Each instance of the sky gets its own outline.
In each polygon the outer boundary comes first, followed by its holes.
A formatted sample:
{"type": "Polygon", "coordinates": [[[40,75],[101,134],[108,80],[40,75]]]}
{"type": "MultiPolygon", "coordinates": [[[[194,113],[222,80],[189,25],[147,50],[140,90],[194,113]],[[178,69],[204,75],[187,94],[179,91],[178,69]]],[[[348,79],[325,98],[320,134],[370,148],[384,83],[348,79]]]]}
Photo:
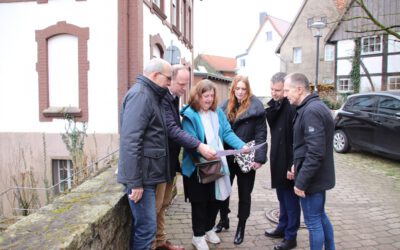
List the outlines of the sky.
{"type": "Polygon", "coordinates": [[[247,47],[249,46],[259,27],[259,14],[262,12],[267,12],[267,14],[287,21],[292,22],[296,15],[303,1],[304,0],[201,0],[194,1],[194,53],[195,58],[200,53],[229,57],[235,57],[246,52],[247,47]]]}

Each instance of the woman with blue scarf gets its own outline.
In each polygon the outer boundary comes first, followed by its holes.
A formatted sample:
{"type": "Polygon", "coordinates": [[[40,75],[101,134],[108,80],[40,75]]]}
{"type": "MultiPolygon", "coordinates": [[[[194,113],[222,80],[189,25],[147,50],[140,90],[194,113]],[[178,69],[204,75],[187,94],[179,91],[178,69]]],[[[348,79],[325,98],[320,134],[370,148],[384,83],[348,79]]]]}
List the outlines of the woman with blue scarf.
{"type": "MultiPolygon", "coordinates": [[[[185,199],[189,199],[191,205],[193,237],[192,244],[199,250],[204,250],[209,249],[206,241],[216,244],[220,243],[220,239],[213,229],[218,211],[219,206],[217,201],[223,201],[230,195],[231,189],[229,168],[225,157],[221,157],[222,166],[221,170],[225,175],[213,182],[202,184],[199,179],[194,161],[202,162],[203,160],[198,152],[189,151],[185,149],[182,164],[182,170],[185,193],[185,199]]],[[[226,143],[233,148],[238,149],[244,147],[245,143],[235,135],[225,115],[221,109],[217,108],[216,91],[216,86],[211,80],[203,79],[196,84],[191,90],[188,105],[181,110],[181,115],[183,116],[182,125],[184,130],[201,141],[201,142],[213,147],[216,151],[224,150],[223,143],[226,143]]]]}

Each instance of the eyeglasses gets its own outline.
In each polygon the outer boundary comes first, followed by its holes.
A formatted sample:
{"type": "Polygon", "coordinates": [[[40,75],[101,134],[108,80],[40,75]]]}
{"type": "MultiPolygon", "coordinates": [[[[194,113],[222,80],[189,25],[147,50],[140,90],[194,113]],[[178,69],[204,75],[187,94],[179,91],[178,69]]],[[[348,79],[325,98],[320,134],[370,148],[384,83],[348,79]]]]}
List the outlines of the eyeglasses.
{"type": "Polygon", "coordinates": [[[161,72],[158,73],[160,74],[167,78],[167,80],[171,81],[172,79],[172,77],[170,76],[168,76],[164,74],[161,72]]]}

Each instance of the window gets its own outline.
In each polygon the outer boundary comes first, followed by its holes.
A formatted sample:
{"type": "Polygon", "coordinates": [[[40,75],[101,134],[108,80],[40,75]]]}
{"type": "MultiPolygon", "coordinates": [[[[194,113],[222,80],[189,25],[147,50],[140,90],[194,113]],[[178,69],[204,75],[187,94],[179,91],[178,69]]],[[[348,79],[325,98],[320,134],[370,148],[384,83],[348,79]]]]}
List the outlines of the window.
{"type": "Polygon", "coordinates": [[[341,92],[353,92],[353,84],[352,84],[350,79],[339,79],[338,82],[338,91],[341,92]]]}
{"type": "Polygon", "coordinates": [[[324,55],[325,61],[333,61],[334,59],[334,48],[336,48],[332,45],[327,45],[329,44],[325,45],[325,57],[324,55]]]}
{"type": "Polygon", "coordinates": [[[302,61],[302,51],[301,47],[296,47],[294,48],[293,49],[293,63],[301,63],[302,61]]]}
{"type": "Polygon", "coordinates": [[[161,0],[154,0],[152,1],[160,10],[161,8],[161,0]]]}
{"type": "Polygon", "coordinates": [[[56,118],[64,118],[65,114],[67,113],[76,118],[77,121],[84,122],[88,122],[88,74],[89,66],[87,42],[89,38],[89,28],[82,28],[63,21],[42,30],[36,30],[36,40],[38,44],[37,67],[39,87],[39,120],[42,122],[49,122],[56,118]],[[71,54],[71,56],[66,55],[71,54]]]}
{"type": "Polygon", "coordinates": [[[172,0],[171,3],[171,22],[173,26],[178,27],[179,25],[179,1],[177,0],[172,0]]]}
{"type": "Polygon", "coordinates": [[[185,36],[185,31],[186,27],[185,22],[186,24],[186,1],[184,0],[182,2],[180,18],[181,22],[180,28],[183,35],[184,34],[185,36]]]}
{"type": "Polygon", "coordinates": [[[380,97],[380,100],[378,104],[378,113],[381,114],[393,116],[395,116],[395,114],[399,112],[400,108],[400,100],[395,99],[390,97],[380,97]]]}
{"type": "Polygon", "coordinates": [[[373,96],[362,96],[358,97],[355,97],[353,101],[351,106],[348,107],[348,110],[351,111],[357,111],[374,112],[375,110],[377,99],[373,96]]]}
{"type": "Polygon", "coordinates": [[[246,66],[246,62],[245,59],[240,59],[240,67],[245,67],[246,66]]]}
{"type": "Polygon", "coordinates": [[[382,40],[381,36],[374,36],[370,37],[366,37],[362,38],[361,42],[362,54],[369,54],[378,53],[382,52],[382,40]]]}
{"type": "Polygon", "coordinates": [[[400,76],[395,76],[391,77],[388,77],[388,90],[399,90],[400,88],[400,76]]]}
{"type": "Polygon", "coordinates": [[[73,176],[73,165],[71,160],[60,160],[54,159],[56,160],[52,160],[52,165],[53,185],[59,184],[56,187],[55,192],[58,193],[63,192],[68,189],[72,188],[73,176]]]}
{"type": "Polygon", "coordinates": [[[272,41],[272,31],[267,31],[266,34],[266,41],[272,41]]]}

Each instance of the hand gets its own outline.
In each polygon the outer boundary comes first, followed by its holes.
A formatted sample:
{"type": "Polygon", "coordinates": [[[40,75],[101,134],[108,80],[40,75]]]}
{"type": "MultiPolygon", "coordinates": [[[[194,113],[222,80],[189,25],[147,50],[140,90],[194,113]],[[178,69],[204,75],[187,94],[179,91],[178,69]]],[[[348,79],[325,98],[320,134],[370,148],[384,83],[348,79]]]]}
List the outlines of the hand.
{"type": "Polygon", "coordinates": [[[131,190],[131,194],[127,197],[131,200],[136,203],[140,201],[139,200],[142,198],[143,192],[143,188],[134,188],[131,190]]]}
{"type": "Polygon", "coordinates": [[[304,191],[299,189],[295,186],[294,189],[295,194],[300,197],[305,198],[306,196],[304,191]]]}
{"type": "Polygon", "coordinates": [[[258,168],[262,167],[262,164],[257,162],[254,162],[252,168],[255,170],[260,169],[258,168]]]}
{"type": "Polygon", "coordinates": [[[242,148],[242,149],[246,149],[245,150],[243,153],[247,154],[251,152],[251,149],[246,145],[245,144],[242,148]]]}
{"type": "Polygon", "coordinates": [[[216,151],[211,147],[205,144],[201,143],[200,143],[197,149],[204,158],[208,160],[212,160],[217,158],[216,155],[216,151]]]}
{"type": "Polygon", "coordinates": [[[292,165],[291,170],[292,171],[287,171],[287,179],[292,180],[294,180],[295,177],[294,172],[294,165],[292,165]]]}

